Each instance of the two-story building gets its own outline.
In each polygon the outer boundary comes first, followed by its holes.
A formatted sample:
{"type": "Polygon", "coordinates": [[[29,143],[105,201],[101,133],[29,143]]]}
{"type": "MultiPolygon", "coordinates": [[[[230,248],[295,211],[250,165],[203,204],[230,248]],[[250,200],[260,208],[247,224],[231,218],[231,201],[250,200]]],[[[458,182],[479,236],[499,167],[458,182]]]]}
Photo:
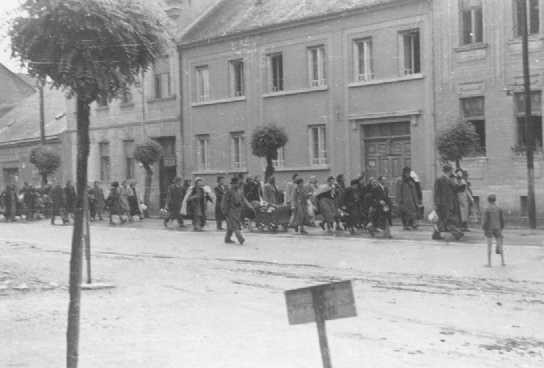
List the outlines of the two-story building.
{"type": "Polygon", "coordinates": [[[187,173],[204,177],[212,183],[216,175],[242,172],[246,174],[263,176],[264,161],[252,156],[248,141],[256,127],[272,123],[285,129],[289,138],[288,144],[279,152],[276,164],[278,183],[281,187],[295,171],[306,178],[314,174],[322,182],[330,175],[345,174],[347,178],[357,177],[363,172],[374,177],[383,175],[392,180],[399,176],[404,166],[410,166],[419,173],[427,190],[433,180],[435,164],[433,102],[432,25],[431,3],[424,0],[226,0],[221,2],[188,31],[180,41],[179,52],[184,73],[181,80],[183,92],[182,107],[183,156],[187,173]]]}
{"type": "MultiPolygon", "coordinates": [[[[100,181],[105,188],[113,181],[136,180],[138,192],[143,194],[145,173],[142,167],[133,158],[135,146],[149,138],[154,139],[162,145],[164,156],[153,168],[154,173],[151,197],[151,208],[155,210],[162,206],[166,196],[168,186],[181,171],[180,116],[180,103],[179,66],[176,46],[173,42],[163,57],[156,61],[152,68],[141,76],[139,83],[118,99],[113,101],[100,101],[92,106],[91,112],[89,168],[89,181],[100,181]]],[[[171,33],[177,36],[193,23],[211,6],[218,0],[165,0],[161,2],[170,21],[171,33]]],[[[67,137],[70,150],[66,156],[67,165],[75,178],[75,160],[77,149],[76,128],[74,104],[70,103],[68,117],[69,124],[67,137]]]]}
{"type": "Polygon", "coordinates": [[[479,136],[482,148],[478,154],[463,161],[462,166],[470,172],[473,189],[477,199],[483,202],[490,191],[495,193],[512,218],[527,217],[527,172],[524,154],[520,148],[524,143],[524,107],[521,44],[521,26],[519,10],[520,4],[526,4],[528,19],[532,98],[532,110],[533,133],[540,151],[535,157],[535,166],[537,209],[540,218],[544,217],[544,162],[542,154],[543,133],[542,128],[542,90],[544,86],[544,40],[542,26],[544,12],[542,0],[521,1],[517,0],[445,0],[433,2],[433,37],[435,65],[435,84],[436,118],[438,131],[461,119],[473,123],[479,136]]]}

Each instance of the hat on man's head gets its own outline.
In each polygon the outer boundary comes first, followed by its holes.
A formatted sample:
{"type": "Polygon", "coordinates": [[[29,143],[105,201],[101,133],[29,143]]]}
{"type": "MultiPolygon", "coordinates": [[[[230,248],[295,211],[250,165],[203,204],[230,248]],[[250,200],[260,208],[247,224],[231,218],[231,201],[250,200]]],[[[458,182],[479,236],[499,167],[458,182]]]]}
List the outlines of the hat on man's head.
{"type": "Polygon", "coordinates": [[[232,185],[236,185],[240,182],[239,181],[238,177],[232,177],[230,183],[232,185]]]}
{"type": "Polygon", "coordinates": [[[452,171],[453,169],[449,164],[445,164],[442,168],[442,170],[444,173],[448,173],[452,171]]]}

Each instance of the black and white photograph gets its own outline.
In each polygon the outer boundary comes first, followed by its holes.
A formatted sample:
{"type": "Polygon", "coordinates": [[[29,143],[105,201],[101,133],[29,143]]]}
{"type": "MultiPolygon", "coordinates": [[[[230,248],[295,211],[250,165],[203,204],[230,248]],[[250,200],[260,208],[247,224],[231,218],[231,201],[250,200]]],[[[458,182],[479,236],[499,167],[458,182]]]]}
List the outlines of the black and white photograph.
{"type": "Polygon", "coordinates": [[[542,94],[544,87],[544,0],[1,0],[0,13],[0,368],[539,368],[544,367],[544,168],[542,94]]]}

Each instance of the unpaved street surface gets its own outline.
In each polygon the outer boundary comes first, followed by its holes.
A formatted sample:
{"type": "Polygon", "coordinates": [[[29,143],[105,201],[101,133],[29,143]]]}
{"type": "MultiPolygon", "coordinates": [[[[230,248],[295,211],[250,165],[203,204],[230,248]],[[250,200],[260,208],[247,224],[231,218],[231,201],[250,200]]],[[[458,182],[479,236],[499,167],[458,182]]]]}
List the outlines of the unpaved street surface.
{"type": "MultiPolygon", "coordinates": [[[[507,247],[507,267],[485,268],[485,249],[483,244],[439,244],[428,241],[392,241],[311,236],[249,234],[247,246],[223,245],[222,234],[181,232],[157,227],[115,228],[99,225],[92,228],[93,272],[96,281],[114,283],[115,289],[83,291],[80,348],[80,368],[229,367],[238,368],[321,367],[315,325],[288,326],[283,290],[342,280],[353,280],[358,317],[327,322],[333,367],[544,367],[544,247],[536,245],[507,247]]],[[[71,228],[38,224],[0,224],[0,367],[28,367],[43,368],[64,366],[69,248],[71,228]]]]}

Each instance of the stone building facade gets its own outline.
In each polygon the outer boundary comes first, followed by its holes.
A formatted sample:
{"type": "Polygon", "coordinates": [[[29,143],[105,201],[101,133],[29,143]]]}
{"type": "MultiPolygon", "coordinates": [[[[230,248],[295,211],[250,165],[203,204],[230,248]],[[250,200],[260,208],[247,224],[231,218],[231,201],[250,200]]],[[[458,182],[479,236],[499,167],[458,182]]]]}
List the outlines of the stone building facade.
{"type": "MultiPolygon", "coordinates": [[[[462,161],[462,166],[470,172],[473,190],[479,201],[483,203],[490,192],[496,193],[500,201],[512,219],[525,219],[527,215],[527,176],[525,155],[519,152],[519,145],[523,143],[523,129],[524,103],[522,95],[523,83],[518,0],[479,0],[445,1],[433,1],[434,33],[433,37],[435,66],[435,97],[436,123],[439,130],[459,120],[471,121],[475,124],[484,148],[480,154],[462,161]]],[[[535,158],[536,194],[538,215],[541,222],[544,217],[544,158],[542,154],[542,90],[544,86],[544,47],[542,23],[544,12],[542,1],[537,0],[527,1],[530,39],[529,43],[534,131],[535,138],[539,146],[539,151],[535,158]]]]}
{"type": "Polygon", "coordinates": [[[307,178],[314,174],[322,182],[330,175],[345,174],[347,178],[357,177],[363,172],[370,176],[385,175],[391,182],[400,175],[403,166],[412,166],[420,175],[424,184],[426,203],[430,198],[429,188],[435,175],[434,125],[433,110],[432,18],[430,2],[417,0],[302,1],[288,0],[241,0],[235,2],[223,1],[189,31],[180,42],[183,95],[182,125],[184,144],[183,156],[188,174],[205,177],[212,184],[216,175],[240,172],[251,175],[264,175],[264,161],[251,155],[249,140],[255,127],[273,123],[284,128],[289,136],[289,144],[280,152],[277,164],[277,183],[281,186],[296,172],[307,178]]]}

